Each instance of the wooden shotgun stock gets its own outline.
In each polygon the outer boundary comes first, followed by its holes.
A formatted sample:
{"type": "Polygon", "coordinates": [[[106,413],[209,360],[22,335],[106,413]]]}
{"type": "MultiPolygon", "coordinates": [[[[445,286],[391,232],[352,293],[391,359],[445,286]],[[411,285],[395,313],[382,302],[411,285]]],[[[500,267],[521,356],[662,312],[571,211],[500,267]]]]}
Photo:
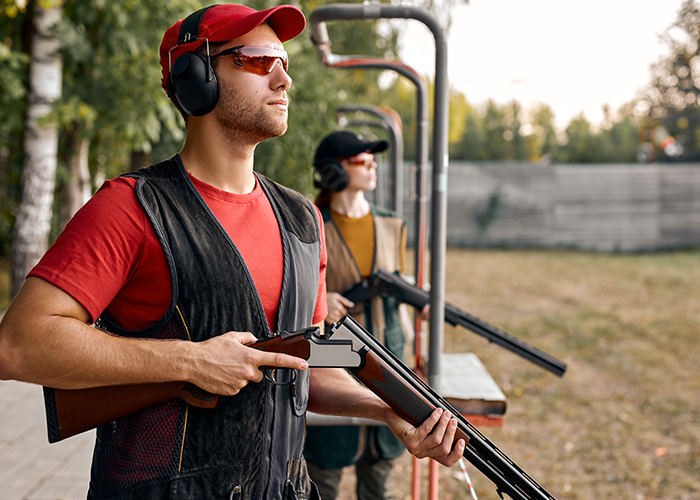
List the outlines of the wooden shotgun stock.
{"type": "Polygon", "coordinates": [[[356,368],[347,370],[390,406],[403,418],[414,426],[419,426],[438,408],[449,411],[459,421],[455,438],[468,440],[463,456],[495,484],[499,495],[506,494],[516,500],[555,500],[549,493],[485,437],[453,407],[402,362],[350,317],[347,316],[332,325],[329,334],[330,340],[337,338],[355,339],[355,348],[359,350],[362,363],[356,368]]]}
{"type": "MultiPolygon", "coordinates": [[[[44,395],[49,442],[54,443],[77,434],[84,432],[132,414],[172,400],[179,399],[191,405],[203,408],[215,408],[218,401],[218,395],[211,394],[188,382],[168,382],[166,383],[108,386],[73,390],[44,387],[44,395]]],[[[304,338],[306,334],[319,329],[313,327],[293,332],[285,332],[275,337],[254,343],[250,347],[269,352],[285,353],[308,360],[310,353],[309,341],[304,338]]]]}

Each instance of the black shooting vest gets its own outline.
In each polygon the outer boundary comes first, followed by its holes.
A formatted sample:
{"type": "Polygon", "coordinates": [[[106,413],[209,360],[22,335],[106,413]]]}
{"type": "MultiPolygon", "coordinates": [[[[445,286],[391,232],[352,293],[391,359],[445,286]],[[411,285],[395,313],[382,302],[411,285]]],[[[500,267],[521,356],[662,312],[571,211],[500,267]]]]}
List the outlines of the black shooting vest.
{"type": "MultiPolygon", "coordinates": [[[[250,383],[234,397],[220,397],[216,409],[200,409],[176,400],[119,420],[98,429],[88,499],[189,500],[310,498],[312,490],[302,456],[304,440],[304,416],[308,400],[308,371],[277,370],[272,384],[267,378],[260,383],[250,383]]],[[[172,303],[167,314],[153,326],[141,331],[126,331],[118,327],[103,313],[98,325],[122,336],[201,341],[228,331],[248,331],[261,339],[271,336],[262,304],[248,269],[239,251],[191,182],[179,158],[175,157],[128,175],[137,178],[135,193],[153,226],[166,256],[172,279],[172,303]]],[[[278,331],[290,331],[311,326],[317,296],[320,261],[320,231],[314,208],[304,197],[258,174],[257,179],[271,203],[280,228],[284,259],[283,281],[278,313],[278,331]]]]}

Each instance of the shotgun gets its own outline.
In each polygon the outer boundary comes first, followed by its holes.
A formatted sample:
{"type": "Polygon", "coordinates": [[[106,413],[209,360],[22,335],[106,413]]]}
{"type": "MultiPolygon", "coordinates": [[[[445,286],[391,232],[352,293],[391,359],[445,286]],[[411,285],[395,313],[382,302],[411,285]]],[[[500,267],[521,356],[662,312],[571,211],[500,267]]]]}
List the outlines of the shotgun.
{"type": "MultiPolygon", "coordinates": [[[[332,324],[324,335],[314,327],[284,334],[255,343],[253,347],[271,352],[281,352],[307,359],[311,367],[341,367],[347,370],[412,425],[420,426],[437,407],[449,411],[458,421],[456,437],[468,441],[463,456],[495,484],[500,498],[505,494],[515,500],[556,500],[551,495],[484,436],[453,407],[381,344],[349,315],[332,324]]],[[[196,406],[211,408],[216,406],[218,397],[187,383],[174,383],[95,388],[82,390],[62,390],[45,388],[47,416],[50,443],[59,440],[165,401],[180,398],[196,406]],[[97,407],[107,407],[100,419],[87,420],[82,413],[97,407]],[[118,410],[113,410],[122,399],[139,401],[127,409],[120,405],[118,410]],[[52,430],[52,418],[58,427],[52,430]],[[83,419],[80,425],[74,422],[83,419]]]]}
{"type": "MultiPolygon", "coordinates": [[[[453,326],[461,326],[518,355],[561,377],[568,366],[563,362],[470,314],[451,304],[446,303],[444,316],[446,322],[453,326]]],[[[363,302],[383,294],[388,294],[420,310],[426,305],[430,303],[430,293],[406,281],[399,276],[380,268],[368,280],[364,280],[348,288],[342,295],[355,303],[363,302]]]]}

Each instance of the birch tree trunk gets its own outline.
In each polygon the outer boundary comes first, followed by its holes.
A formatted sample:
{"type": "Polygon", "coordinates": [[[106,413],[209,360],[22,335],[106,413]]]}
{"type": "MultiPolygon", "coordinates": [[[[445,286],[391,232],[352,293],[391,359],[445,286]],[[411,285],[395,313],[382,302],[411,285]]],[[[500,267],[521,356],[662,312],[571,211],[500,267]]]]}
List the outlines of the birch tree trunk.
{"type": "Polygon", "coordinates": [[[58,134],[57,125],[40,123],[41,119],[51,112],[53,101],[62,94],[62,61],[59,49],[59,41],[48,31],[62,16],[62,8],[59,4],[45,9],[37,2],[34,9],[34,32],[31,45],[31,62],[29,74],[29,87],[24,149],[25,154],[22,178],[22,196],[15,223],[12,254],[12,295],[16,294],[29,271],[39,260],[47,248],[51,224],[57,162],[58,134]]]}

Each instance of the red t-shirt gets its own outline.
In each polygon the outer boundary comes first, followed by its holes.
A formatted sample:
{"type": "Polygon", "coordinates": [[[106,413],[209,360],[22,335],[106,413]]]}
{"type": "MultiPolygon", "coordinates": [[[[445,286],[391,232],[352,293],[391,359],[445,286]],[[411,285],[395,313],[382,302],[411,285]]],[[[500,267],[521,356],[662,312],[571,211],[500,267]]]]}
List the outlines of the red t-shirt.
{"type": "MultiPolygon", "coordinates": [[[[151,224],[134,194],[135,178],[118,178],[104,183],[91,200],[73,217],[57,240],[29,275],[44,279],[65,291],[85,307],[94,322],[106,308],[112,318],[119,318],[121,328],[136,330],[149,326],[161,318],[169,308],[172,297],[170,274],[164,254],[151,224]]],[[[282,286],[283,268],[282,243],[278,225],[269,201],[258,182],[251,194],[239,195],[220,190],[189,176],[193,183],[219,221],[231,237],[245,260],[262,301],[271,331],[275,332],[278,306],[282,286]]],[[[321,226],[322,241],[318,291],[313,323],[321,322],[327,314],[325,279],[326,257],[325,237],[321,226]]]]}

